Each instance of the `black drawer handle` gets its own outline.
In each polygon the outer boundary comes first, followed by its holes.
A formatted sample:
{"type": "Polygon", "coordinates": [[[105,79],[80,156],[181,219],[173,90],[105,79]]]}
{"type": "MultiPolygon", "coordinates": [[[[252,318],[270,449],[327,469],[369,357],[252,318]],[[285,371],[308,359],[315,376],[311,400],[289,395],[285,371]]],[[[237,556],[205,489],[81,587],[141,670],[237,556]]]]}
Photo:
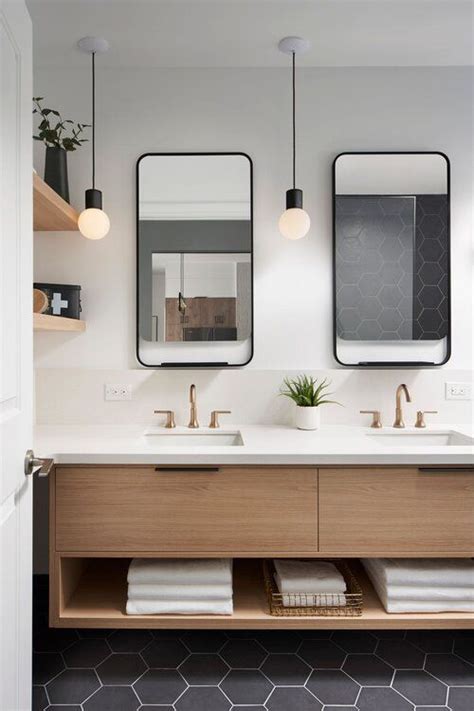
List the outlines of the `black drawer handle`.
{"type": "Polygon", "coordinates": [[[167,472],[218,472],[220,468],[218,467],[210,467],[188,466],[157,466],[154,471],[167,472]]]}
{"type": "Polygon", "coordinates": [[[470,466],[452,466],[450,467],[419,467],[418,470],[419,472],[430,473],[445,473],[450,472],[448,473],[461,472],[469,472],[474,473],[474,468],[470,466]]]}

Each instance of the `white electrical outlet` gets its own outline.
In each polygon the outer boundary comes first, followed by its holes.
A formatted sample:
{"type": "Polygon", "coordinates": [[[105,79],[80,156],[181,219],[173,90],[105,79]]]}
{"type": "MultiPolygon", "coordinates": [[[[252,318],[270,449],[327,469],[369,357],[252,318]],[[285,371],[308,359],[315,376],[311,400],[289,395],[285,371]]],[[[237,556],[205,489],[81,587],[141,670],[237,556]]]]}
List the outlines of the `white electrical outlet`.
{"type": "Polygon", "coordinates": [[[132,386],[129,384],[105,384],[104,395],[106,401],[128,401],[132,400],[132,386]]]}
{"type": "Polygon", "coordinates": [[[472,400],[472,383],[455,383],[445,382],[445,400],[472,400]]]}

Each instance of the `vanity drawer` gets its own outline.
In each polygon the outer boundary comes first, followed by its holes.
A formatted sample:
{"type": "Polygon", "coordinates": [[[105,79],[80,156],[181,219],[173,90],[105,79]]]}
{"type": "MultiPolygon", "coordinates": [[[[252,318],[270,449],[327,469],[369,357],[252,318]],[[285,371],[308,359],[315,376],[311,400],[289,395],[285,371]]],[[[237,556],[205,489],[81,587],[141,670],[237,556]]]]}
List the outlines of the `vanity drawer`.
{"type": "Polygon", "coordinates": [[[319,469],[320,551],[327,554],[369,555],[474,555],[474,471],[436,470],[425,468],[372,468],[319,469]]]}
{"type": "Polygon", "coordinates": [[[56,551],[98,551],[174,553],[179,556],[188,553],[258,554],[273,553],[317,553],[317,470],[309,468],[211,467],[201,469],[154,467],[58,467],[55,481],[56,551]]]}

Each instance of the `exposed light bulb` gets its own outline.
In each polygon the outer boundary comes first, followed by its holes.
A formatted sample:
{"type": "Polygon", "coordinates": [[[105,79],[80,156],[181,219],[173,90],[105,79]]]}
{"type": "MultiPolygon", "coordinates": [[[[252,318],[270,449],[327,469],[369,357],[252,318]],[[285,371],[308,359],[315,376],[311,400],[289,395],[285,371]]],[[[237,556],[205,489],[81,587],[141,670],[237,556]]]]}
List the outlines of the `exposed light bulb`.
{"type": "Polygon", "coordinates": [[[306,235],[310,228],[310,218],[307,212],[301,208],[291,208],[284,211],[279,220],[279,230],[284,237],[291,240],[296,240],[300,239],[306,235]]]}
{"type": "Polygon", "coordinates": [[[103,210],[96,208],[87,208],[79,214],[78,225],[79,229],[82,235],[87,238],[93,240],[99,240],[106,236],[110,228],[110,221],[108,215],[103,210]]]}

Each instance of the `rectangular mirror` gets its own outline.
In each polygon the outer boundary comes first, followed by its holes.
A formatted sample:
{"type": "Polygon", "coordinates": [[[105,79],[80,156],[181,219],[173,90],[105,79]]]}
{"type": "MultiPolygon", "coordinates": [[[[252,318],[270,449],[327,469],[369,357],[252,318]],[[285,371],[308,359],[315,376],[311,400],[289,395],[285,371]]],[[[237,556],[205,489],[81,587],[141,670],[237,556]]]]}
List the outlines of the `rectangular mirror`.
{"type": "Polygon", "coordinates": [[[145,154],[137,162],[138,226],[138,287],[137,357],[141,364],[151,367],[205,366],[210,367],[240,366],[249,363],[253,353],[253,303],[252,164],[249,157],[242,153],[191,154],[145,154]]]}
{"type": "Polygon", "coordinates": [[[431,366],[444,364],[450,357],[450,281],[449,258],[450,222],[449,161],[443,153],[343,153],[335,159],[333,167],[334,355],[340,364],[348,366],[431,366]]]}

